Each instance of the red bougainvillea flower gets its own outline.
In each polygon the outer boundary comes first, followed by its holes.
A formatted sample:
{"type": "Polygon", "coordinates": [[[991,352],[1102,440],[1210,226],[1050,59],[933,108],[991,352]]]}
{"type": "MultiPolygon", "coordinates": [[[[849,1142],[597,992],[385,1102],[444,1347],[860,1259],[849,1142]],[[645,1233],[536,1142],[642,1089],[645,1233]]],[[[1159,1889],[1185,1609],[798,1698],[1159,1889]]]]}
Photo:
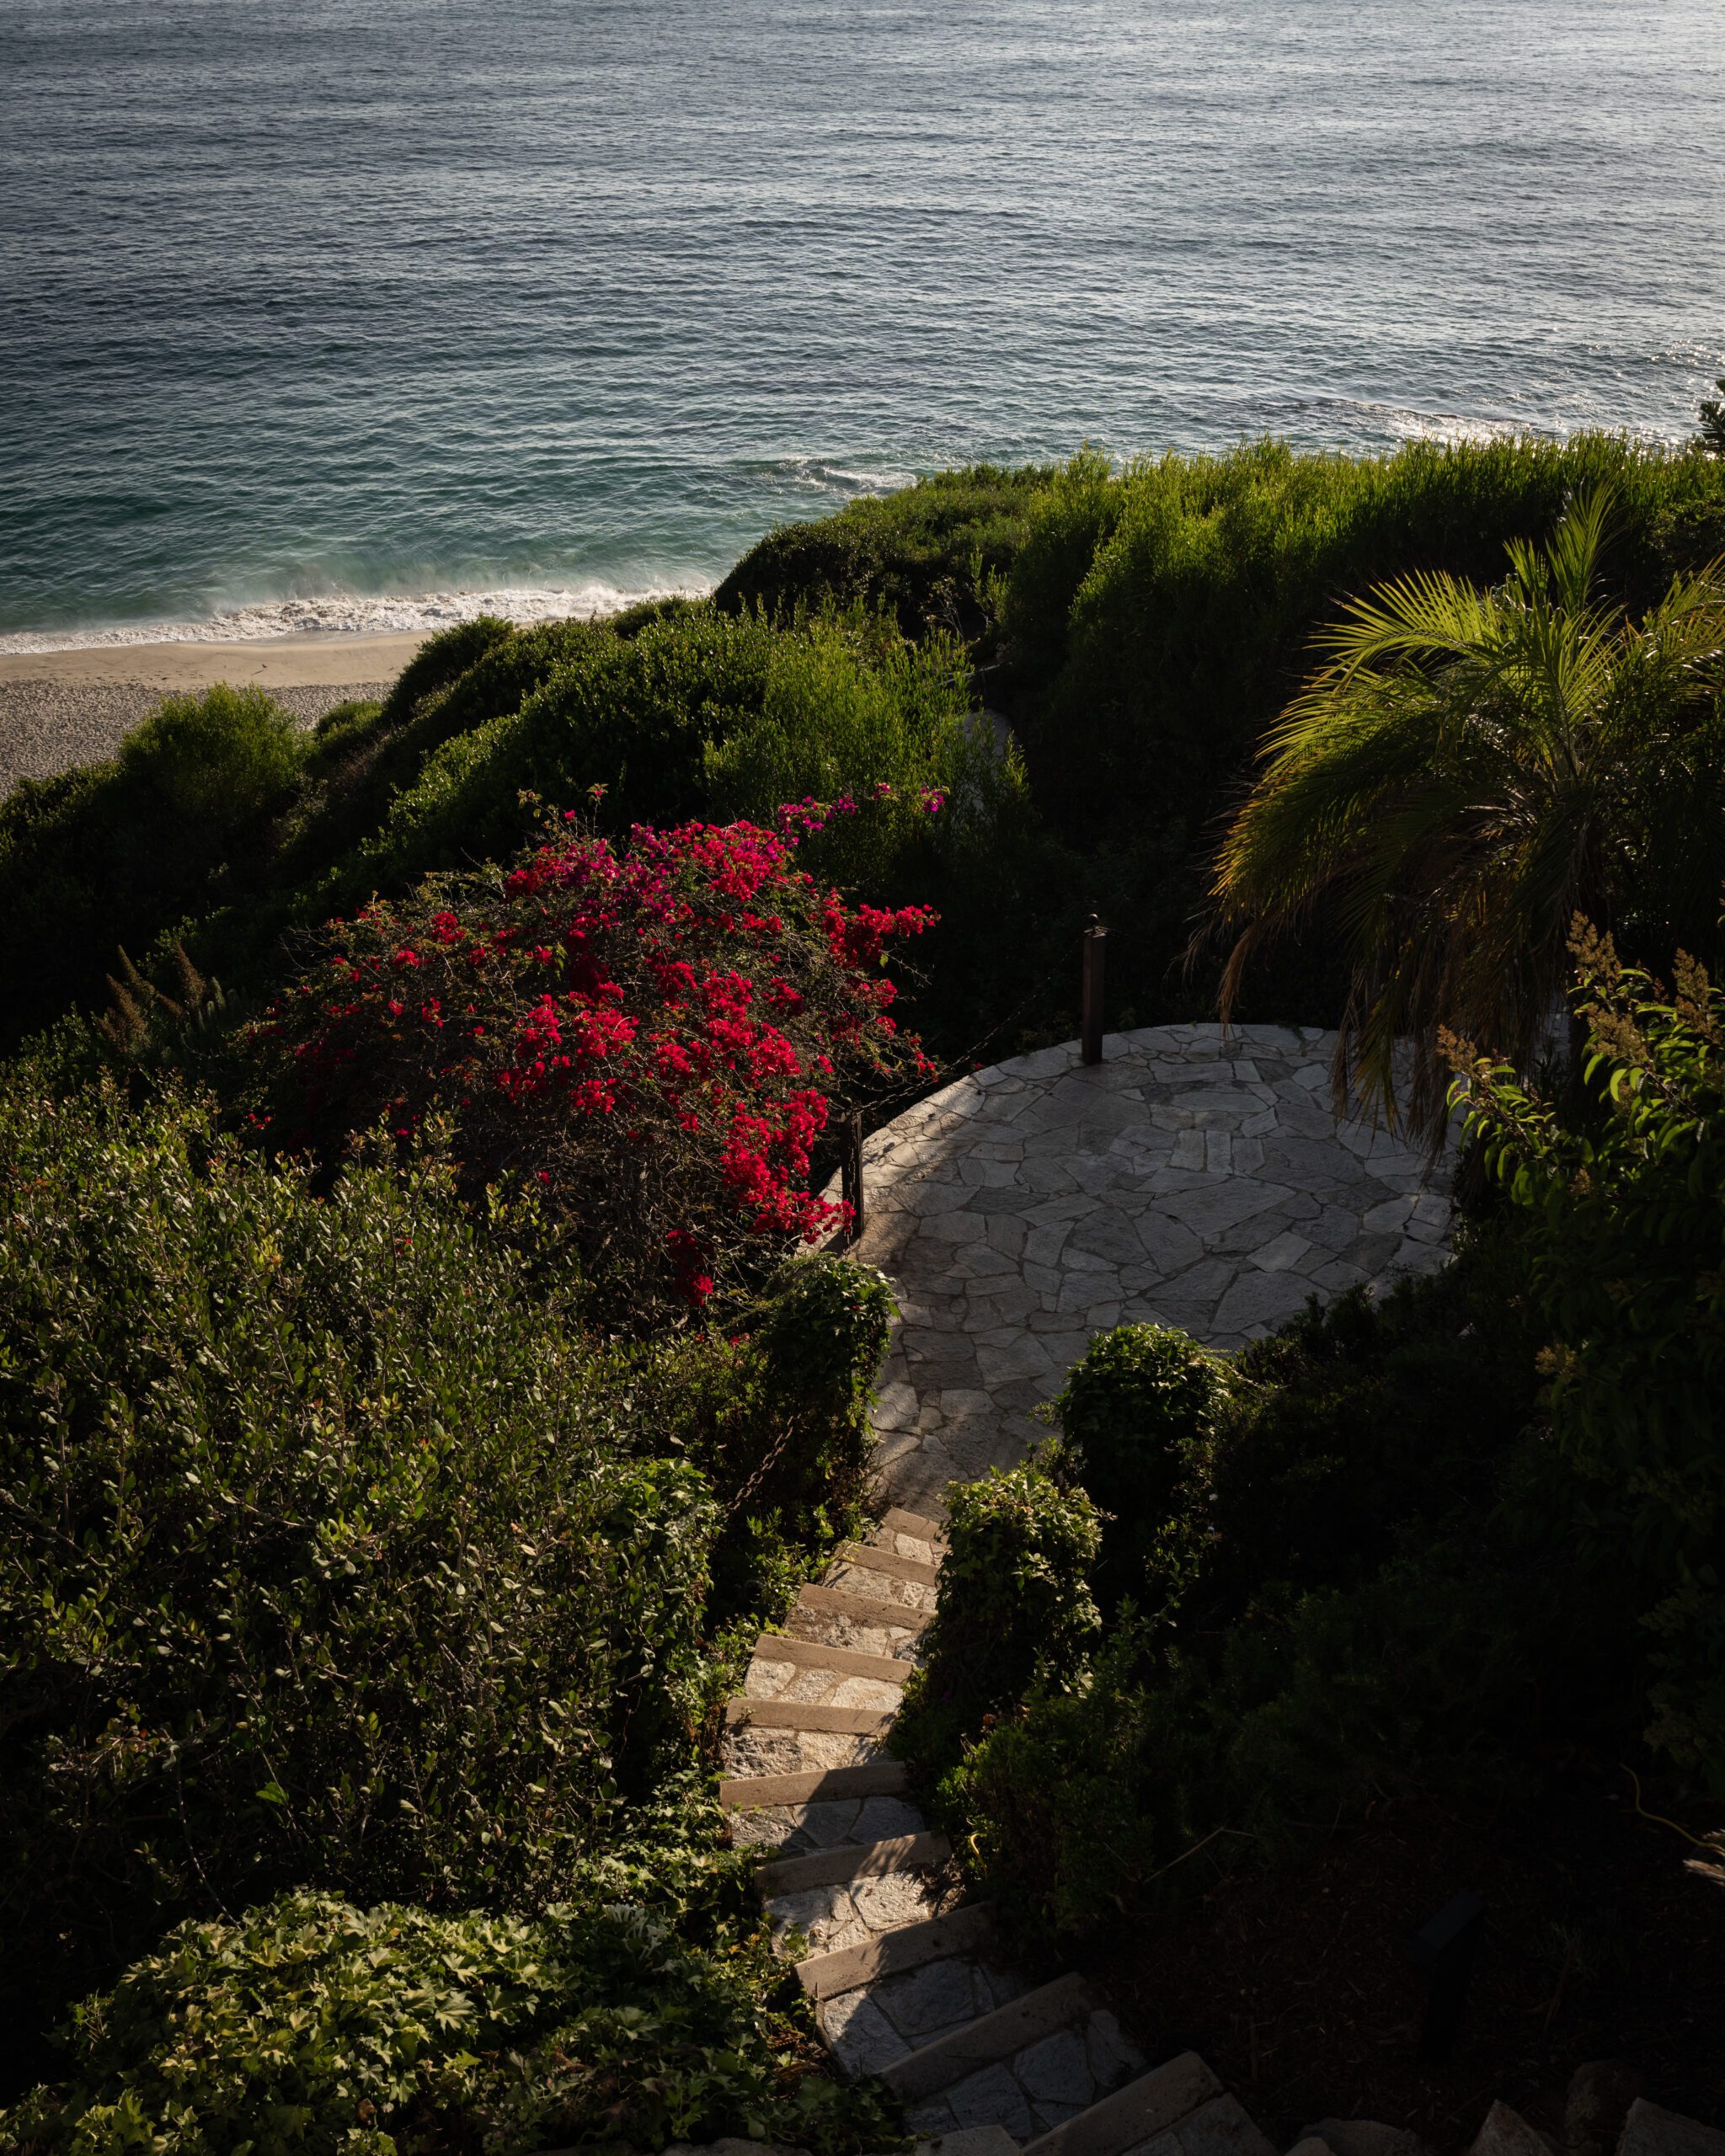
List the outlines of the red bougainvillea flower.
{"type": "Polygon", "coordinates": [[[274,1101],[270,1129],[320,1143],[360,1127],[415,1131],[431,1112],[452,1118],[459,1160],[473,1184],[525,1174],[574,1235],[584,1273],[637,1313],[655,1298],[699,1305],[757,1239],[814,1239],[843,1213],[809,1188],[816,1149],[842,1088],[930,1070],[917,1042],[896,1027],[888,955],[936,920],[925,908],[850,907],[798,866],[797,844],[855,802],[786,803],[772,830],[746,823],[635,828],[621,847],[594,834],[569,812],[553,815],[542,841],[509,869],[433,878],[399,905],[378,903],[326,930],[329,951],[249,1032],[274,1101]]]}

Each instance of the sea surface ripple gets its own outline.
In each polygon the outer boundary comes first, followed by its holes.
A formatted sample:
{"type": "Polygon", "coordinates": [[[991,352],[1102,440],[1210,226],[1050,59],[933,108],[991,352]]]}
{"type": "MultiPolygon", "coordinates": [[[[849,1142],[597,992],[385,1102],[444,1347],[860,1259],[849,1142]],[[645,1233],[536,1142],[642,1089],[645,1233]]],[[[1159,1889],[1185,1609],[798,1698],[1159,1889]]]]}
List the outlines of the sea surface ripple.
{"type": "Polygon", "coordinates": [[[764,529],[946,462],[1063,457],[1087,439],[1121,456],[1226,445],[1268,430],[1306,445],[1370,449],[1413,437],[1605,427],[1674,440],[1725,357],[1725,67],[1717,0],[0,0],[0,639],[58,642],[152,622],[248,632],[446,619],[487,590],[531,613],[709,583],[764,529]]]}

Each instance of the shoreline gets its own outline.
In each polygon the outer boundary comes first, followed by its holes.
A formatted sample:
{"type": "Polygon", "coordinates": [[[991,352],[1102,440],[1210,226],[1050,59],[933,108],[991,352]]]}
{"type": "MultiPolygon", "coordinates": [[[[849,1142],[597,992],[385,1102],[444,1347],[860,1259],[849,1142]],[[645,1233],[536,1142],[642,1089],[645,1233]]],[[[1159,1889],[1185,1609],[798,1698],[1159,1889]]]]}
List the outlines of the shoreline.
{"type": "Polygon", "coordinates": [[[395,677],[435,629],[405,632],[339,632],[222,641],[186,640],[85,646],[45,651],[0,653],[0,688],[40,683],[70,686],[136,686],[165,695],[200,690],[219,682],[270,688],[337,686],[395,677]]]}
{"type": "Polygon", "coordinates": [[[0,800],[23,779],[45,777],[112,755],[125,735],[168,695],[200,692],[219,682],[264,689],[306,725],[349,697],[382,696],[435,629],[402,632],[332,632],[216,643],[186,641],[75,648],[56,651],[0,654],[0,800]]]}

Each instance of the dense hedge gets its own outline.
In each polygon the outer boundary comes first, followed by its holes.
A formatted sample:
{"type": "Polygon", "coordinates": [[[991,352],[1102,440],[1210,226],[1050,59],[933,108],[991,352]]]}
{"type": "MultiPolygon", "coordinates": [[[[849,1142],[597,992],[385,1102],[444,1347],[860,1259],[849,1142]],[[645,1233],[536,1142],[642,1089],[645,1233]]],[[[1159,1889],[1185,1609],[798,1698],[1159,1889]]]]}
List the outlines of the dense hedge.
{"type": "MultiPolygon", "coordinates": [[[[1514,1256],[1487,1235],[1445,1273],[1373,1305],[1356,1292],[1216,1366],[1178,1336],[1136,1326],[1099,1337],[1067,1383],[1063,1434],[1045,1455],[1053,1474],[1074,1485],[1091,1460],[1115,1508],[1107,1565],[1065,1578],[1062,1610],[1039,1615],[1049,1641],[1083,1621],[1093,1581],[1110,1602],[1102,1641],[1089,1656],[1034,1670],[986,1724],[924,1716],[916,1757],[939,1810],[985,1887],[1033,1929],[1082,1934],[1214,1874],[1178,1868],[1200,1846],[1215,1859],[1281,1855],[1310,1828],[1396,1787],[1515,1788],[1540,1735],[1618,1742],[1635,1726],[1635,1656],[1613,1599],[1541,1508],[1509,1502],[1525,1481],[1536,1379],[1532,1342],[1512,1295],[1514,1256]]],[[[957,1689],[934,1656],[926,1687],[957,1689]]],[[[954,1496],[956,1512],[987,1497],[985,1484],[954,1496]]]]}
{"type": "Polygon", "coordinates": [[[132,1108],[113,1086],[71,1098],[17,1065],[0,1107],[0,1711],[9,1747],[0,1794],[0,1896],[8,1936],[31,1942],[1,1975],[10,2032],[26,2036],[187,1913],[229,1908],[308,1880],[362,1897],[542,1901],[667,1777],[687,1771],[714,1678],[704,1600],[717,1563],[729,1617],[766,1613],[794,1572],[796,1547],[841,1529],[857,1492],[863,1403],[885,1326],[879,1285],[798,1275],[790,1298],[733,1338],[620,1352],[590,1345],[569,1326],[556,1293],[455,1203],[449,1170],[429,1152],[407,1168],[352,1164],[326,1194],[218,1135],[208,1103],[174,1096],[132,1108]]]}
{"type": "Polygon", "coordinates": [[[1057,1690],[1073,1679],[1095,1641],[1098,1615],[1088,1587],[1100,1545],[1101,1522],[1084,1491],[1059,1486],[1034,1463],[953,1487],[949,1493],[948,1546],[941,1566],[937,1609],[921,1644],[920,1666],[909,1681],[891,1740],[894,1750],[925,1778],[950,1764],[1001,1710],[1014,1709],[1033,1684],[1057,1690]]]}
{"type": "Polygon", "coordinates": [[[1027,506],[1050,474],[1035,467],[1012,470],[981,465],[923,479],[884,497],[856,499],[828,520],[780,527],[751,549],[718,586],[715,603],[726,611],[763,610],[774,619],[830,605],[844,610],[857,604],[890,613],[907,636],[947,630],[986,648],[1001,595],[1001,580],[1025,540],[1027,506]]]}
{"type": "MultiPolygon", "coordinates": [[[[1224,816],[1242,793],[1259,739],[1307,675],[1311,638],[1348,596],[1413,568],[1445,568],[1482,583],[1502,577],[1508,541],[1546,536],[1570,496],[1598,482],[1613,486],[1619,510],[1607,563],[1611,596],[1639,614],[1671,580],[1725,550],[1725,465],[1701,453],[1648,451],[1610,436],[1580,436],[1571,441],[1412,446],[1384,457],[1300,453],[1268,440],[1221,455],[1148,459],[1119,469],[1089,451],[999,499],[985,579],[991,600],[964,616],[993,705],[1008,713],[1025,755],[1034,805],[1047,826],[1039,883],[1003,921],[1003,933],[1033,957],[1020,979],[1055,974],[1036,1002],[1036,1022],[1050,1036],[1076,1031],[1072,934],[1092,909],[1110,925],[1109,1015],[1123,1025],[1212,1015],[1218,957],[1187,971],[1183,955],[1204,904],[1209,864],[1224,816]]],[[[969,520],[983,515],[977,475],[955,472],[814,525],[775,534],[737,566],[720,596],[761,596],[784,608],[833,590],[892,600],[947,546],[938,574],[958,586],[969,520]]],[[[1333,1022],[1342,979],[1319,924],[1253,974],[1239,1017],[1333,1022]]]]}
{"type": "Polygon", "coordinates": [[[105,974],[118,970],[120,946],[142,957],[160,931],[188,909],[248,881],[273,819],[293,797],[309,747],[302,733],[262,691],[216,687],[201,697],[171,697],[128,736],[115,759],[19,785],[0,803],[0,911],[7,923],[6,994],[0,1001],[0,1043],[17,1039],[74,1003],[100,1003],[105,974]]]}
{"type": "Polygon", "coordinates": [[[386,1905],[365,1912],[322,1894],[290,1896],[238,1919],[186,1925],[76,2015],[67,2077],[0,2116],[0,2142],[22,2156],[120,2156],[145,2148],[161,2156],[436,2156],[452,2148],[508,2156],[556,2143],[643,2151],[743,2132],[837,2156],[891,2139],[892,2122],[869,2090],[845,2091],[818,2070],[819,2050],[800,2016],[766,2000],[783,1987],[758,1924],[691,1943],[653,1909],[617,1899],[616,1867],[598,1867],[580,1901],[537,1918],[445,1915],[386,1905]]]}

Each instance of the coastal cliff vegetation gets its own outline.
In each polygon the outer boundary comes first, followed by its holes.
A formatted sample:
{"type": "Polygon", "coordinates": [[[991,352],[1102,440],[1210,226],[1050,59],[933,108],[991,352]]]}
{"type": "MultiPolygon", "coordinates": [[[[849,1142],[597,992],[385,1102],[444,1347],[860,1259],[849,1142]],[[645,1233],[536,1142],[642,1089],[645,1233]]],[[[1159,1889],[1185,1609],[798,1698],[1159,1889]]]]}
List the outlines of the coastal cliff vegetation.
{"type": "Polygon", "coordinates": [[[834,2082],[713,1799],[718,1716],[740,1653],[859,1517],[891,1292],[860,1265],[797,1252],[828,1226],[841,1118],[884,1118],[938,1077],[1076,1031],[1076,933],[1096,914],[1109,926],[1109,1023],[1258,1017],[1422,1033],[1434,1129],[1451,1080],[1472,1122],[1455,1264],[1377,1305],[1351,1296],[1231,1357],[1146,1327],[1103,1335],[1070,1376],[1044,1451],[1017,1471],[954,1491],[940,1610],[896,1737],[1011,1924],[1114,1955],[1229,1878],[1298,1861],[1327,1824],[1406,1798],[1536,1808],[1553,1773],[1637,1774],[1697,1831],[1725,1793],[1720,1077],[1719,914],[1725,885],[1725,462],[1598,437],[1318,456],[1263,441],[1223,456],[948,473],[762,540],[708,599],[524,629],[484,618],[432,637],[382,701],[342,706],[307,732],[250,691],[168,700],[109,761],[20,786],[0,807],[8,961],[0,1010],[0,1912],[8,1939],[0,2145],[29,2153],[641,2150],[734,2132],[840,2156],[892,2145],[898,2113],[879,2086],[834,2082]],[[1493,995],[1450,993],[1463,899],[1494,921],[1493,995]],[[1561,723],[1531,727],[1537,645],[1562,659],[1561,723]]]}

